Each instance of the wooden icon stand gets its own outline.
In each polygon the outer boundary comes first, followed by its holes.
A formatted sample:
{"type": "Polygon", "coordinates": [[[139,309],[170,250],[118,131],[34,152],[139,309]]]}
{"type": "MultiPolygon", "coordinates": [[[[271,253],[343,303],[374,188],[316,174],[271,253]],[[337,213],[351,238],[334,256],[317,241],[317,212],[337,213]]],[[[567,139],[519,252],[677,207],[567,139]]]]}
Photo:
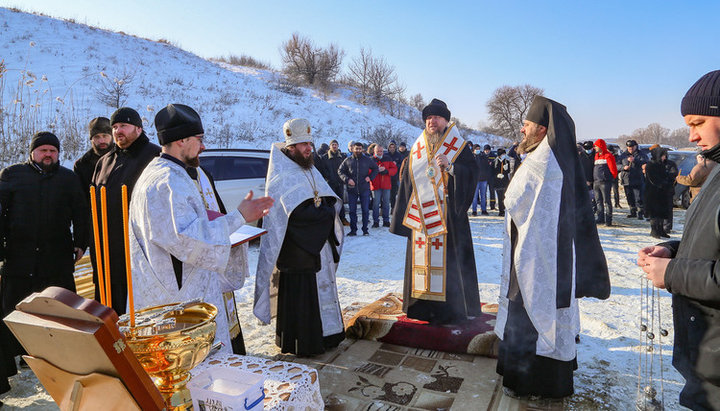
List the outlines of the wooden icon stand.
{"type": "Polygon", "coordinates": [[[50,287],[39,293],[34,293],[19,303],[14,311],[3,320],[28,353],[25,359],[45,388],[62,410],[86,409],[157,410],[164,409],[165,405],[161,395],[128,346],[117,326],[118,317],[114,310],[93,300],[85,299],[63,288],[50,287]]]}

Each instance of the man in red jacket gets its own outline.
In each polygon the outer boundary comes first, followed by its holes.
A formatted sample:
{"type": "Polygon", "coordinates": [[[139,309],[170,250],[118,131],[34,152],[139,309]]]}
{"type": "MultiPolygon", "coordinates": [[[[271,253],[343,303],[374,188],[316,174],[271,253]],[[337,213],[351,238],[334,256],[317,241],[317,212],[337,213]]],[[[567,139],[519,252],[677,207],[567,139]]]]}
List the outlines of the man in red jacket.
{"type": "Polygon", "coordinates": [[[389,211],[390,205],[390,194],[392,186],[392,177],[397,174],[398,169],[396,163],[388,156],[384,154],[384,150],[382,146],[378,144],[374,147],[374,154],[372,158],[377,164],[379,173],[371,182],[373,218],[373,228],[379,227],[379,209],[382,204],[382,218],[384,227],[390,227],[389,211]]]}
{"type": "Polygon", "coordinates": [[[597,207],[597,214],[596,223],[600,224],[605,223],[607,227],[612,225],[612,204],[611,189],[615,178],[617,178],[618,172],[615,159],[612,153],[608,151],[606,143],[603,139],[597,139],[594,144],[595,154],[593,173],[594,182],[593,186],[597,207]]]}

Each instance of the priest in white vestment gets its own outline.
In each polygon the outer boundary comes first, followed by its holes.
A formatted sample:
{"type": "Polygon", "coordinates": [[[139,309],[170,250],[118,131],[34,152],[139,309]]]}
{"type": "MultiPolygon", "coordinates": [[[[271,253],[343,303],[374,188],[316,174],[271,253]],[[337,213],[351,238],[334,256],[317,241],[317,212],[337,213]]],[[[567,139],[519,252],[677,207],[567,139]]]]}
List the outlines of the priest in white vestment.
{"type": "Polygon", "coordinates": [[[266,214],[273,201],[266,197],[252,199],[252,192],[234,211],[210,221],[205,201],[185,167],[198,167],[199,155],[204,149],[203,140],[204,132],[199,115],[190,107],[179,104],[171,104],[156,113],[155,122],[162,155],[150,162],[136,183],[129,211],[130,217],[129,231],[135,310],[156,305],[181,302],[197,298],[218,307],[216,340],[223,343],[223,351],[230,352],[231,340],[228,324],[228,311],[234,311],[234,307],[226,307],[223,294],[241,288],[248,273],[246,255],[243,247],[231,248],[230,234],[247,222],[254,221],[266,214]]]}
{"type": "Polygon", "coordinates": [[[276,198],[279,204],[262,220],[269,234],[262,236],[256,277],[254,312],[257,318],[267,324],[276,316],[276,342],[282,352],[303,356],[317,355],[335,347],[344,339],[344,328],[338,297],[335,276],[342,248],[343,226],[338,215],[343,203],[313,165],[311,125],[304,119],[291,119],[282,126],[286,141],[272,144],[267,180],[266,195],[276,198]]]}
{"type": "Polygon", "coordinates": [[[600,243],[576,147],[574,123],[563,105],[538,95],[529,110],[522,131],[525,136],[517,151],[528,154],[508,186],[505,196],[507,234],[504,241],[503,264],[496,333],[501,338],[497,369],[502,376],[505,393],[512,396],[539,396],[547,398],[561,398],[573,394],[573,371],[577,367],[575,339],[580,329],[577,297],[607,298],[611,292],[607,265],[600,243]]]}

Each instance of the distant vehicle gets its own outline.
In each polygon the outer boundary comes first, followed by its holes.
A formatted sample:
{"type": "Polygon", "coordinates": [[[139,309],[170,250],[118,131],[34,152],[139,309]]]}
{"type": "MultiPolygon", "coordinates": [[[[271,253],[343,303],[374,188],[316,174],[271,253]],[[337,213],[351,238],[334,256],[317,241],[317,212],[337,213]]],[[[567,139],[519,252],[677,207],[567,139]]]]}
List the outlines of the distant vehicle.
{"type": "Polygon", "coordinates": [[[200,165],[208,171],[214,179],[217,190],[228,211],[234,209],[244,198],[251,189],[255,197],[263,196],[265,192],[265,183],[269,160],[269,150],[249,149],[208,149],[200,154],[200,165]]]}
{"type": "MultiPolygon", "coordinates": [[[[677,151],[668,151],[668,159],[674,161],[678,168],[680,175],[688,175],[692,169],[697,163],[696,157],[698,153],[697,151],[684,151],[677,150],[677,151]]],[[[686,209],[690,206],[690,196],[689,187],[683,184],[675,183],[675,190],[673,199],[674,205],[682,207],[686,209]]]]}
{"type": "MultiPolygon", "coordinates": [[[[638,144],[638,148],[641,153],[645,154],[645,155],[648,159],[648,161],[651,157],[651,156],[649,148],[655,144],[638,144]]],[[[668,149],[668,151],[677,151],[676,147],[664,144],[660,144],[661,147],[668,149]]]]}

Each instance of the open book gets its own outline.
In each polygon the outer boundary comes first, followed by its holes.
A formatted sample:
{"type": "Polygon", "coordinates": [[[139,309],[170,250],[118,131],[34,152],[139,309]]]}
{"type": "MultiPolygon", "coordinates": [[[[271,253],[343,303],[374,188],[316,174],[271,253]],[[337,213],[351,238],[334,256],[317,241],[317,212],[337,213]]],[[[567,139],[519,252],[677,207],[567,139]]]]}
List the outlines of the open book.
{"type": "MultiPolygon", "coordinates": [[[[259,237],[267,233],[267,230],[260,228],[252,226],[246,224],[242,226],[237,230],[230,235],[230,240],[233,248],[235,247],[259,237]]],[[[208,215],[209,220],[215,220],[214,219],[224,215],[225,214],[212,210],[206,210],[208,215]]]]}
{"type": "Polygon", "coordinates": [[[267,233],[267,230],[249,225],[248,224],[242,226],[237,230],[230,235],[230,240],[233,248],[235,247],[259,237],[267,233]]]}

